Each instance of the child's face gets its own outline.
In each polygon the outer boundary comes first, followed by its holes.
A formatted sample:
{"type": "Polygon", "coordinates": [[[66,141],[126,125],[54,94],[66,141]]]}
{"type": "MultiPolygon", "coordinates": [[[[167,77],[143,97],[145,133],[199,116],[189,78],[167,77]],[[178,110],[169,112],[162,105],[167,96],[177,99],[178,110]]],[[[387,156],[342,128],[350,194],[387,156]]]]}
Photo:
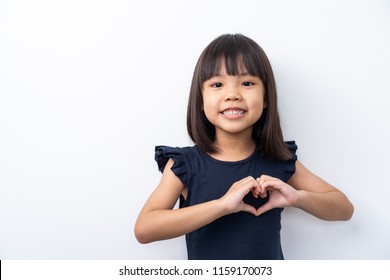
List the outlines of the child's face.
{"type": "Polygon", "coordinates": [[[243,132],[252,132],[253,125],[259,120],[266,105],[264,101],[264,96],[265,92],[263,83],[260,78],[246,73],[234,76],[227,75],[226,70],[223,68],[219,75],[211,78],[203,83],[202,91],[203,101],[203,107],[206,117],[215,126],[217,138],[220,133],[225,133],[237,135],[243,132]]]}

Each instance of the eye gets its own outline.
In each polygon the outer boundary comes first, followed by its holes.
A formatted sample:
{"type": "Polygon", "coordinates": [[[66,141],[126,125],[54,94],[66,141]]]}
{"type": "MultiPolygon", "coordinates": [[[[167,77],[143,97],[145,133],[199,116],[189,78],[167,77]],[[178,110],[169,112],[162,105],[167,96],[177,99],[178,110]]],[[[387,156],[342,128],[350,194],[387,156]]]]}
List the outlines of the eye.
{"type": "Polygon", "coordinates": [[[216,82],[212,84],[211,83],[211,87],[215,88],[219,88],[222,87],[222,83],[218,82],[216,82]]]}
{"type": "Polygon", "coordinates": [[[246,87],[256,85],[254,83],[249,81],[246,81],[241,84],[246,87]]]}

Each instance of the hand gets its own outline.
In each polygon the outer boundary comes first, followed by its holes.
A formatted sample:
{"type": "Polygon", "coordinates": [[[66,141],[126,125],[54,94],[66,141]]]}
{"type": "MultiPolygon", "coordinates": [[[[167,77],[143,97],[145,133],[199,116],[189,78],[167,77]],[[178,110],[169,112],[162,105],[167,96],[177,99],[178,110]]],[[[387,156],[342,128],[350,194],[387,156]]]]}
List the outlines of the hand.
{"type": "Polygon", "coordinates": [[[258,211],[252,206],[243,202],[243,198],[251,191],[254,197],[258,197],[260,194],[260,186],[259,182],[252,177],[249,176],[233,184],[224,196],[220,198],[220,201],[224,203],[224,206],[227,212],[226,214],[236,213],[242,211],[250,213],[257,216],[258,211]]]}
{"type": "Polygon", "coordinates": [[[269,194],[269,201],[257,209],[257,215],[260,215],[274,208],[276,208],[296,205],[299,199],[299,192],[295,189],[289,185],[280,180],[280,179],[265,175],[263,175],[259,178],[256,178],[260,186],[260,194],[259,192],[260,197],[265,198],[267,195],[267,190],[269,194]]]}

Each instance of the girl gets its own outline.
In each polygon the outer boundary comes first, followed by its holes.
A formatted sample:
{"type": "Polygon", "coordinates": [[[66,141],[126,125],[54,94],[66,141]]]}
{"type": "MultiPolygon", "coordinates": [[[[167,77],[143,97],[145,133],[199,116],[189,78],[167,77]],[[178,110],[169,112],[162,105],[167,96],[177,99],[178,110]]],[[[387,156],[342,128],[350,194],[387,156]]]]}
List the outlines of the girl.
{"type": "Polygon", "coordinates": [[[178,148],[157,145],[155,156],[159,169],[163,173],[160,183],[147,201],[140,213],[135,226],[135,234],[138,241],[144,243],[177,237],[186,234],[188,259],[283,259],[280,236],[281,222],[281,213],[284,207],[297,207],[321,219],[330,220],[349,220],[353,213],[353,206],[346,196],[336,188],[312,173],[299,162],[295,154],[297,147],[293,141],[284,142],[277,109],[276,86],[271,66],[263,50],[251,39],[240,34],[220,36],[210,43],[200,56],[195,69],[190,92],[187,115],[187,126],[189,135],[196,145],[192,147],[178,148]],[[179,209],[172,209],[179,198],[181,203],[179,209]]]}

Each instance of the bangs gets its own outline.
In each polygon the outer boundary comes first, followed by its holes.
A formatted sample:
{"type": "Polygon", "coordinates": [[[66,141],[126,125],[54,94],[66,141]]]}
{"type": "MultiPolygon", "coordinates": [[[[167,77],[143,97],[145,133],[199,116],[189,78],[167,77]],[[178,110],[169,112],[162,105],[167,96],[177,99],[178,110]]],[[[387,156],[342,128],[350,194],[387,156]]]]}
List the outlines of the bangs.
{"type": "Polygon", "coordinates": [[[230,35],[216,39],[203,54],[200,70],[200,82],[202,83],[215,76],[220,75],[221,70],[225,69],[227,74],[233,76],[244,74],[248,74],[259,77],[265,83],[264,67],[259,54],[260,47],[254,42],[251,42],[235,35],[230,35]]]}

